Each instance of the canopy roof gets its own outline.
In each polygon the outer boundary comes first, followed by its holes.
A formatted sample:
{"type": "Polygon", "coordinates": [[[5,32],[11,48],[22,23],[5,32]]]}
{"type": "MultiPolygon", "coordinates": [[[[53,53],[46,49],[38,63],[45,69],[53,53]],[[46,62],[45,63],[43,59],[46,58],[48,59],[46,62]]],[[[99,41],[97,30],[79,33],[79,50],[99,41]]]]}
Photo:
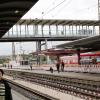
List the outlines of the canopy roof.
{"type": "Polygon", "coordinates": [[[35,18],[37,19],[26,19],[28,20],[25,19],[19,20],[17,24],[20,25],[34,25],[32,24],[37,25],[37,24],[40,25],[80,25],[85,26],[83,25],[92,26],[99,26],[100,25],[100,21],[96,20],[72,20],[68,19],[70,20],[56,19],[39,19],[35,18]]]}
{"type": "Polygon", "coordinates": [[[0,37],[1,37],[15,24],[16,24],[17,21],[31,8],[38,0],[0,0],[0,37]]]}
{"type": "Polygon", "coordinates": [[[100,35],[96,35],[98,36],[95,36],[84,38],[77,40],[75,40],[71,42],[66,43],[59,45],[55,46],[58,48],[67,48],[69,47],[72,48],[70,47],[74,48],[78,48],[76,49],[81,48],[86,48],[91,50],[89,51],[95,51],[100,50],[100,35]]]}

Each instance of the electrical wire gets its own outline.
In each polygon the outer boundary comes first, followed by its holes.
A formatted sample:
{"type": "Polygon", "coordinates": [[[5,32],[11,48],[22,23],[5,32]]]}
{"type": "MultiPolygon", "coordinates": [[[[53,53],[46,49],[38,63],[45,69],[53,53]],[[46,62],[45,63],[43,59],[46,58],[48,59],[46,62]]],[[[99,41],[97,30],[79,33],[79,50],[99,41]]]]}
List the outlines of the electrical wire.
{"type": "Polygon", "coordinates": [[[58,10],[55,14],[55,15],[52,16],[56,16],[60,13],[58,12],[62,12],[60,11],[62,10],[72,2],[72,0],[69,0],[64,6],[59,9],[61,10],[58,10]]]}
{"type": "Polygon", "coordinates": [[[55,4],[56,0],[55,0],[50,4],[49,5],[46,9],[45,11],[41,11],[43,12],[48,11],[50,9],[51,5],[55,4]]]}
{"type": "MultiPolygon", "coordinates": [[[[92,5],[92,6],[81,9],[80,9],[76,11],[75,12],[75,13],[79,13],[88,9],[88,10],[98,5],[96,4],[94,5],[92,5]]],[[[59,11],[60,13],[56,12],[55,15],[52,16],[54,17],[61,13],[61,11],[61,10],[65,8],[65,6],[60,10],[59,11]]],[[[69,0],[71,1],[73,0],[69,0]]],[[[70,1],[69,3],[71,3],[70,1]]]]}
{"type": "Polygon", "coordinates": [[[98,5],[96,4],[94,5],[93,5],[89,7],[82,9],[76,10],[79,11],[77,12],[82,11],[93,8],[94,7],[98,5]]]}
{"type": "Polygon", "coordinates": [[[67,0],[63,0],[63,1],[59,3],[59,4],[52,8],[47,12],[45,14],[44,13],[42,17],[46,15],[57,8],[59,6],[65,2],[67,0]]]}

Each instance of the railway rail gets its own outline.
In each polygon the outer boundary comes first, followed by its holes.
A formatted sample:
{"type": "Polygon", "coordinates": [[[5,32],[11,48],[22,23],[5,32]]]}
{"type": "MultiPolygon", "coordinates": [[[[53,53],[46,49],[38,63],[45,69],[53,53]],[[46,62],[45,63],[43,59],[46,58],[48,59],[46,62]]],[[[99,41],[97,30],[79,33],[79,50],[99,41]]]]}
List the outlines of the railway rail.
{"type": "Polygon", "coordinates": [[[26,87],[17,83],[10,80],[7,80],[12,89],[26,97],[30,99],[31,100],[60,100],[56,98],[54,98],[46,94],[40,93],[40,92],[26,87]]]}
{"type": "Polygon", "coordinates": [[[65,93],[77,96],[78,97],[82,98],[86,100],[100,100],[100,81],[98,80],[94,80],[75,78],[65,76],[61,76],[50,74],[44,74],[27,72],[19,71],[9,70],[5,70],[6,75],[8,75],[12,76],[16,75],[16,78],[23,79],[21,80],[29,81],[33,83],[48,87],[54,89],[58,90],[65,93]]]}

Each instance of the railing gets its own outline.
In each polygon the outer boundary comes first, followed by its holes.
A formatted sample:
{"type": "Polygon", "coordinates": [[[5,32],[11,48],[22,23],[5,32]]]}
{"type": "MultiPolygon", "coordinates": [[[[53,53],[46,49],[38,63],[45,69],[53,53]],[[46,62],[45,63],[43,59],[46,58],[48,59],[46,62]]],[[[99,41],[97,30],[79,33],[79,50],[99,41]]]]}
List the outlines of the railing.
{"type": "Polygon", "coordinates": [[[93,64],[95,65],[91,64],[89,65],[87,64],[85,65],[66,65],[65,70],[68,71],[78,72],[82,72],[95,73],[100,73],[100,65],[98,64],[93,64]]]}
{"type": "Polygon", "coordinates": [[[77,37],[82,37],[93,36],[98,35],[98,32],[94,33],[86,33],[88,34],[84,33],[86,34],[77,32],[74,30],[73,29],[73,33],[69,33],[71,32],[68,30],[64,33],[63,34],[61,30],[58,30],[57,32],[54,30],[53,29],[50,33],[48,30],[44,30],[42,35],[41,29],[40,31],[39,29],[37,32],[37,33],[32,30],[28,30],[30,31],[28,32],[24,30],[20,31],[12,31],[14,32],[10,31],[8,32],[1,38],[6,38],[19,37],[71,37],[69,36],[77,37]]]}

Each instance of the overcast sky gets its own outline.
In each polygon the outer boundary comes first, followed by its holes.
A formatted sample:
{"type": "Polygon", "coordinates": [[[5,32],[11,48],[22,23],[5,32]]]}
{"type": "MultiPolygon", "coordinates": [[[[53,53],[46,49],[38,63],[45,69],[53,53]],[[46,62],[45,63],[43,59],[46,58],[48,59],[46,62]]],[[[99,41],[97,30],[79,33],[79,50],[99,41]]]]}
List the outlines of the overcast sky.
{"type": "MultiPolygon", "coordinates": [[[[39,0],[29,12],[23,16],[23,19],[36,19],[34,18],[43,19],[41,18],[46,19],[72,19],[79,20],[77,19],[85,20],[83,19],[93,20],[97,20],[98,18],[98,0],[39,0]]],[[[27,53],[31,51],[35,51],[35,43],[29,42],[27,43],[15,43],[16,45],[16,53],[17,55],[20,51],[20,47],[22,46],[22,47],[27,53]]],[[[0,55],[8,55],[12,53],[11,43],[0,43],[0,55]]],[[[51,45],[55,43],[50,42],[49,44],[51,45]]]]}
{"type": "Polygon", "coordinates": [[[98,4],[98,0],[39,0],[39,2],[37,2],[37,4],[33,7],[32,8],[24,17],[25,18],[40,18],[38,19],[42,18],[43,15],[43,18],[49,19],[53,18],[51,19],[97,19],[98,17],[98,12],[97,14],[98,10],[97,6],[98,4]],[[42,13],[43,11],[44,13],[44,14],[42,13]]]}

